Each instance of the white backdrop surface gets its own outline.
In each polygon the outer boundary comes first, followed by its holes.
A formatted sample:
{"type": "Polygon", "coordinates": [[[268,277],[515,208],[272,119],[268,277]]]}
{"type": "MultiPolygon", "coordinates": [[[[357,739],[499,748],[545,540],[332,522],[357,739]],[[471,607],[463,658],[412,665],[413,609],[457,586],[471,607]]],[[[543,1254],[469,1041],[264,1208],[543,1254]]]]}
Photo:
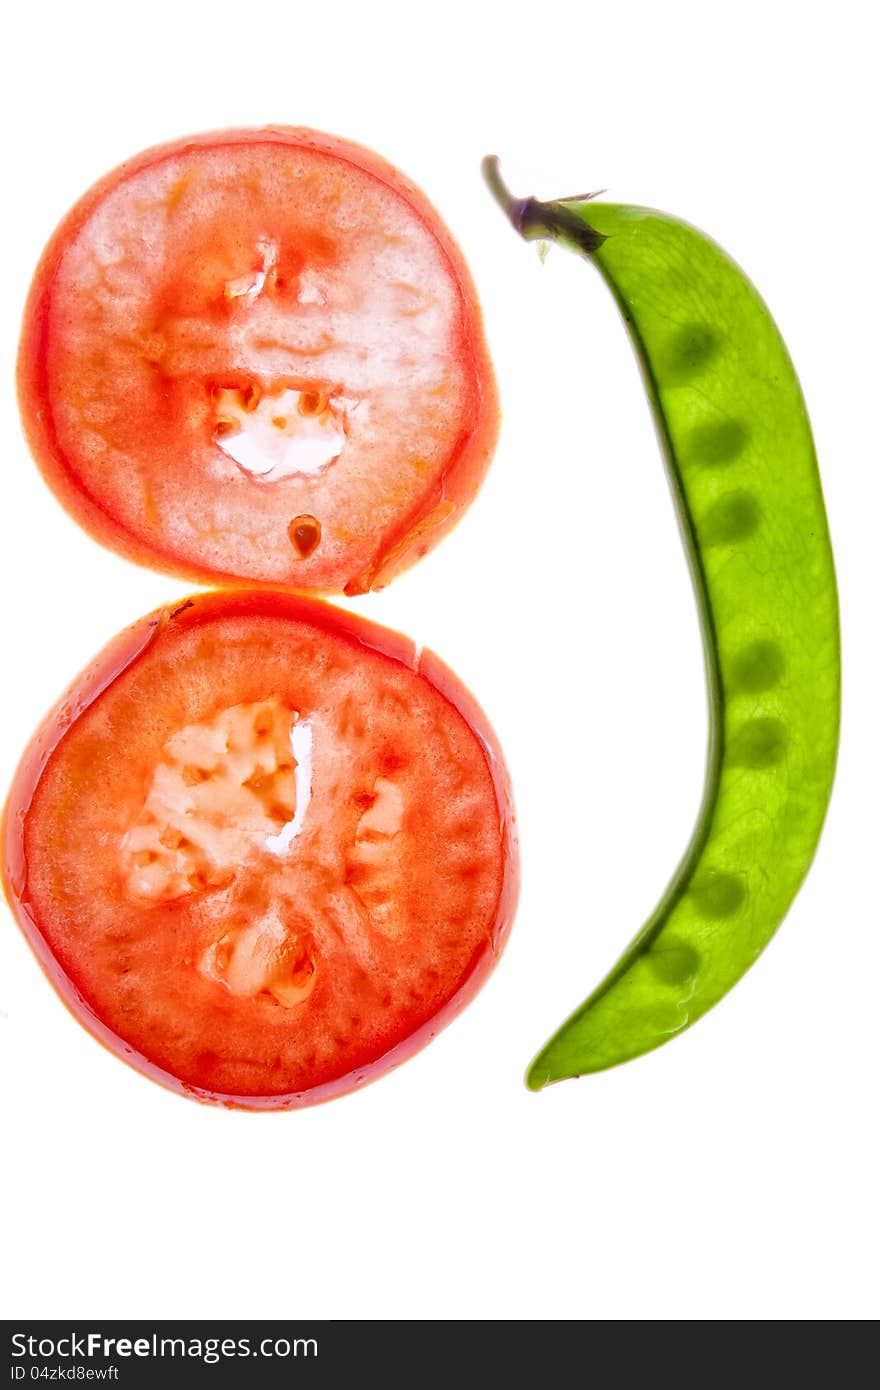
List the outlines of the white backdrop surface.
{"type": "Polygon", "coordinates": [[[83,535],[46,490],[22,443],[12,385],[18,324],[31,270],[56,221],[95,178],[141,147],[199,130],[272,121],[308,125],[368,144],[417,180],[451,225],[477,280],[502,394],[504,428],[490,477],[457,531],[411,573],[350,606],[433,647],[474,690],[496,727],[511,766],[521,823],[522,902],[505,957],[477,1000],[429,1049],[365,1091],[298,1114],[254,1115],[196,1106],[150,1084],[103,1051],[61,1008],[4,908],[0,929],[0,1030],[6,1122],[2,1153],[4,1315],[14,1317],[847,1318],[875,1315],[877,990],[878,576],[876,77],[864,5],[743,4],[445,4],[157,3],[139,7],[84,1],[15,8],[5,21],[2,381],[3,786],[39,717],[111,634],[188,586],[128,564],[83,535]],[[647,406],[619,317],[597,274],[557,250],[543,264],[508,228],[479,181],[480,156],[496,151],[515,190],[549,197],[591,187],[675,213],[708,230],[748,271],[776,315],[800,374],[814,426],[839,570],[845,650],[844,733],[836,791],[818,859],[786,923],[755,969],[713,1013],[670,1045],[621,1069],[530,1095],[521,1082],[529,1057],[614,960],[655,904],[687,839],[700,798],[707,724],[697,617],[647,406]]]}

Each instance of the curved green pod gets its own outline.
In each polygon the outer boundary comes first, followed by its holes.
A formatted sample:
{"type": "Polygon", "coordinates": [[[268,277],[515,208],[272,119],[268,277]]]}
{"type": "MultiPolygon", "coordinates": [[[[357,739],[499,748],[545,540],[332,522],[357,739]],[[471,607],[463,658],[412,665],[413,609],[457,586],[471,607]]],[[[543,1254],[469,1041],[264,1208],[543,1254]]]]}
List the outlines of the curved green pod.
{"type": "Polygon", "coordinates": [[[654,1049],[689,1026],[726,994],[763,950],[787,911],[812,861],[829,800],[837,751],[840,696],[839,621],[833,560],[810,427],[795,371],[775,323],[750,281],[714,242],[687,224],[649,209],[574,200],[549,203],[513,199],[500,180],[496,160],[486,160],[483,171],[494,194],[522,236],[563,243],[596,263],[626,322],[650,398],[691,570],[702,628],[709,701],[708,763],[703,802],[691,840],[656,910],[607,977],[540,1051],[526,1074],[529,1088],[610,1067],[654,1049]]]}

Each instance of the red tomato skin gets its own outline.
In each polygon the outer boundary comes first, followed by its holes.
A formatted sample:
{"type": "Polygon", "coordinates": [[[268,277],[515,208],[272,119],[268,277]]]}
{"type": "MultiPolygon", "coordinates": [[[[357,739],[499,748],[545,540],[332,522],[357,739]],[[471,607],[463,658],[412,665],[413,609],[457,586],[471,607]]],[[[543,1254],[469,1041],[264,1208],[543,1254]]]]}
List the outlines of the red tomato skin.
{"type": "Polygon", "coordinates": [[[46,246],[33,277],[25,309],[17,361],[17,390],[25,438],[46,482],[69,514],[100,543],[131,561],[198,584],[300,590],[329,595],[343,592],[351,596],[382,588],[428,553],[458,522],[479,489],[494,454],[500,426],[499,399],[475,287],[461,252],[436,210],[418,187],[374,152],[351,141],[302,127],[272,125],[208,132],[151,147],[119,165],[93,185],[61,221],[46,246]],[[469,374],[477,395],[472,427],[446,469],[412,512],[401,518],[395,532],[387,537],[383,553],[364,571],[349,578],[345,585],[297,586],[196,566],[134,533],[77,482],[70,471],[56,435],[49,406],[51,387],[47,365],[47,340],[49,308],[53,285],[64,251],[105,196],[128,177],[178,153],[202,147],[267,143],[299,145],[357,165],[384,183],[416,213],[445,254],[469,314],[469,374]]]}
{"type": "Polygon", "coordinates": [[[481,707],[459,679],[432,651],[420,650],[408,637],[318,600],[282,591],[236,591],[232,593],[200,593],[151,613],[115,637],[68,688],[37,729],[20,762],[5,804],[0,831],[3,847],[2,880],[7,901],[33,953],[66,1008],[107,1050],[153,1081],[175,1093],[224,1108],[257,1111],[284,1111],[317,1104],[364,1087],[419,1051],[452,1021],[478,992],[500,958],[514,918],[520,890],[520,862],[512,788],[500,745],[481,707]],[[306,622],[332,634],[347,636],[355,643],[419,672],[464,718],[484,752],[496,796],[503,863],[502,881],[491,936],[477,953],[459,990],[431,1019],[370,1065],[308,1090],[268,1096],[220,1094],[188,1084],[156,1064],[106,1026],[87,1003],[60,964],[26,903],[27,875],[25,825],[34,794],[49,759],[79,715],[147,651],[169,620],[192,626],[208,620],[219,608],[226,614],[265,614],[306,622]]]}

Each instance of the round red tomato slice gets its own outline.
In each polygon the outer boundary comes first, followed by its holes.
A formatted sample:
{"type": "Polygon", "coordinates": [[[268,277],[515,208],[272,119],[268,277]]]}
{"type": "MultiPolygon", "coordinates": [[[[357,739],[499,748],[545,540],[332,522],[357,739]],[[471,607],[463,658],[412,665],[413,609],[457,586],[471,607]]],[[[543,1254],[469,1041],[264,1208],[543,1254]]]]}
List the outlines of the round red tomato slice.
{"type": "Polygon", "coordinates": [[[325,1099],[379,1075],[429,1040],[472,996],[496,961],[510,925],[518,882],[510,789],[501,754],[482,713],[448,668],[404,638],[315,601],[266,591],[203,595],[148,617],[118,637],[78,679],[34,739],[17,772],[6,813],[4,878],[17,918],[58,991],[81,1022],[120,1056],[156,1079],[196,1097],[252,1108],[286,1108],[325,1099]]]}
{"type": "Polygon", "coordinates": [[[88,192],[59,226],[38,267],[27,306],[19,359],[20,397],[26,433],[47,480],[70,511],[100,540],[133,559],[188,577],[354,594],[380,586],[434,545],[471,501],[490,459],[498,429],[497,399],[473,284],[454,240],[422,193],[387,163],[361,147],[307,130],[275,127],[208,134],[150,150],[120,166],[88,192]]]}

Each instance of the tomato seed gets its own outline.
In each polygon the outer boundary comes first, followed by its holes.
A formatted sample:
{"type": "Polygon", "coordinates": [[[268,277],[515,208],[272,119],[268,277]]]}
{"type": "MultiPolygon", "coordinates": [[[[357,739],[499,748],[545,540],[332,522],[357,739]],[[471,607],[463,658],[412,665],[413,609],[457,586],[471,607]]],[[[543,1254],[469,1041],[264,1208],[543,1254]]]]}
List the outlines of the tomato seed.
{"type": "Polygon", "coordinates": [[[318,392],[302,392],[299,397],[298,410],[303,416],[313,416],[322,414],[327,404],[325,396],[318,392]]]}
{"type": "Polygon", "coordinates": [[[289,525],[288,530],[289,537],[302,558],[306,558],[315,550],[321,539],[321,526],[316,518],[305,513],[293,519],[289,525]]]}

